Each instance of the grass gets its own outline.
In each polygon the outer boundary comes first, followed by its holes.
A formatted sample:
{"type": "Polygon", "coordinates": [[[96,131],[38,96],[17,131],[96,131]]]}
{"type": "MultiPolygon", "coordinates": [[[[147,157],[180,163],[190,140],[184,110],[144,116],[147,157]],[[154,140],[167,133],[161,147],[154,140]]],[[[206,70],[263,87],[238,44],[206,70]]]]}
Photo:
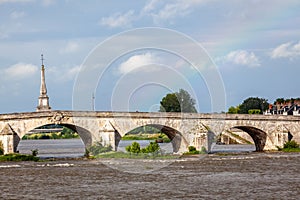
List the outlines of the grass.
{"type": "Polygon", "coordinates": [[[300,152],[300,148],[285,148],[280,151],[284,152],[300,152]]]}
{"type": "Polygon", "coordinates": [[[133,134],[135,135],[131,134],[133,135],[126,135],[122,137],[122,140],[154,140],[156,139],[152,137],[148,137],[148,135],[144,134],[133,134]]]}
{"type": "Polygon", "coordinates": [[[138,154],[119,152],[109,152],[105,153],[99,154],[93,157],[96,158],[113,158],[130,159],[175,159],[180,157],[177,155],[173,155],[169,154],[161,155],[160,154],[156,155],[147,154],[139,153],[138,154]]]}
{"type": "Polygon", "coordinates": [[[168,137],[167,135],[159,133],[148,134],[146,133],[140,133],[138,134],[128,134],[124,136],[123,136],[121,140],[153,140],[162,139],[164,143],[167,143],[171,141],[168,137]]]}
{"type": "Polygon", "coordinates": [[[52,133],[36,133],[28,135],[24,135],[22,139],[25,140],[31,140],[48,139],[65,139],[80,138],[80,136],[76,133],[71,133],[63,134],[60,132],[54,132],[52,133]]]}
{"type": "Polygon", "coordinates": [[[300,146],[296,141],[292,140],[293,141],[287,141],[283,146],[283,148],[279,147],[277,147],[279,151],[288,152],[300,152],[300,146]]]}
{"type": "Polygon", "coordinates": [[[247,144],[253,144],[253,143],[249,141],[244,138],[243,138],[237,134],[234,133],[228,130],[226,131],[234,137],[240,140],[245,142],[247,144]]]}
{"type": "Polygon", "coordinates": [[[9,154],[1,155],[0,157],[0,161],[39,161],[39,158],[31,155],[19,154],[15,153],[13,154],[9,154]]]}

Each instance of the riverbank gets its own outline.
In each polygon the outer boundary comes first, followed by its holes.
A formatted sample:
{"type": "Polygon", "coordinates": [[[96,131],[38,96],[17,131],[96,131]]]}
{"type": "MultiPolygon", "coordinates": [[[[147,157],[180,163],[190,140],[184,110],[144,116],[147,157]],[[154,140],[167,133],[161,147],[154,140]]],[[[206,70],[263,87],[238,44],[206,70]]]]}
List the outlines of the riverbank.
{"type": "Polygon", "coordinates": [[[153,133],[149,134],[145,133],[139,133],[137,134],[127,134],[120,139],[123,140],[151,140],[167,143],[171,142],[170,138],[165,134],[161,133],[153,133]]]}
{"type": "Polygon", "coordinates": [[[39,158],[35,156],[31,155],[28,155],[22,154],[13,153],[11,154],[0,155],[0,162],[6,162],[11,161],[9,162],[24,161],[39,161],[39,158]]]}

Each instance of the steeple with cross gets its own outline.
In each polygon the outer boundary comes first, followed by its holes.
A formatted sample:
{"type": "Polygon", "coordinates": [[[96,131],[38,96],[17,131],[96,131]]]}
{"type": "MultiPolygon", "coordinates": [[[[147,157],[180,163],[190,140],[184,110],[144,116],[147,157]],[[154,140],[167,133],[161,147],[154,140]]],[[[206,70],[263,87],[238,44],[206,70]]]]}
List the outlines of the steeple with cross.
{"type": "Polygon", "coordinates": [[[41,55],[42,67],[44,65],[43,62],[44,61],[43,54],[41,54],[41,55]]]}
{"type": "Polygon", "coordinates": [[[47,91],[45,79],[45,75],[44,58],[42,53],[41,55],[41,59],[42,63],[41,68],[41,80],[40,91],[40,95],[38,99],[38,102],[37,111],[47,111],[51,110],[51,107],[49,105],[49,98],[47,94],[47,91]]]}

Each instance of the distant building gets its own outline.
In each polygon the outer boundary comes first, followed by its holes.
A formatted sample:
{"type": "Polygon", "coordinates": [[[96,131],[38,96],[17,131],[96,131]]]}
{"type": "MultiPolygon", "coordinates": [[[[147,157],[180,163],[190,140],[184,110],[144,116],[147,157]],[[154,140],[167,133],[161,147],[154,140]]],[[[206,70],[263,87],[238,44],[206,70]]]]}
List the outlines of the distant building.
{"type": "Polygon", "coordinates": [[[273,103],[275,104],[270,104],[269,109],[263,114],[268,115],[295,115],[300,116],[300,99],[298,98],[296,99],[286,99],[288,100],[281,99],[281,101],[279,102],[277,101],[273,103]]]}

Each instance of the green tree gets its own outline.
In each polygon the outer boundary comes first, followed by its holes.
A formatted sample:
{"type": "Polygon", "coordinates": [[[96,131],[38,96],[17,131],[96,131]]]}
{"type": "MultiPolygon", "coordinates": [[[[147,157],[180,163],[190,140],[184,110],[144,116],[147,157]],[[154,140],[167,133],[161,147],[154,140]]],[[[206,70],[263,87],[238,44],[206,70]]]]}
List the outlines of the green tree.
{"type": "Polygon", "coordinates": [[[158,111],[163,112],[181,112],[180,104],[177,97],[175,93],[172,93],[168,94],[164,97],[163,98],[160,102],[160,110],[158,111]]]}
{"type": "Polygon", "coordinates": [[[239,113],[239,109],[240,109],[238,105],[237,107],[231,106],[228,110],[228,114],[235,114],[239,113]]]}
{"type": "Polygon", "coordinates": [[[139,153],[141,149],[140,148],[140,144],[137,142],[133,142],[130,149],[130,152],[138,154],[139,153]]]}
{"type": "Polygon", "coordinates": [[[250,97],[243,101],[243,103],[238,107],[240,108],[238,112],[240,114],[248,114],[249,112],[249,110],[255,110],[255,109],[263,111],[261,113],[266,110],[268,109],[269,105],[268,100],[263,98],[255,97],[250,97]]]}
{"type": "Polygon", "coordinates": [[[283,98],[277,98],[275,102],[274,103],[274,104],[278,104],[276,103],[281,104],[285,102],[285,99],[283,98]]]}
{"type": "Polygon", "coordinates": [[[149,153],[154,153],[152,154],[158,153],[158,152],[160,148],[161,147],[157,144],[159,143],[154,142],[150,142],[150,143],[146,148],[146,152],[149,153]]]}
{"type": "Polygon", "coordinates": [[[129,153],[131,153],[131,145],[129,145],[125,147],[125,150],[129,153]]]}
{"type": "Polygon", "coordinates": [[[182,89],[180,89],[179,92],[174,93],[170,93],[165,96],[160,102],[160,112],[186,112],[193,113],[197,112],[196,108],[195,107],[195,101],[190,95],[188,92],[182,89]]]}

